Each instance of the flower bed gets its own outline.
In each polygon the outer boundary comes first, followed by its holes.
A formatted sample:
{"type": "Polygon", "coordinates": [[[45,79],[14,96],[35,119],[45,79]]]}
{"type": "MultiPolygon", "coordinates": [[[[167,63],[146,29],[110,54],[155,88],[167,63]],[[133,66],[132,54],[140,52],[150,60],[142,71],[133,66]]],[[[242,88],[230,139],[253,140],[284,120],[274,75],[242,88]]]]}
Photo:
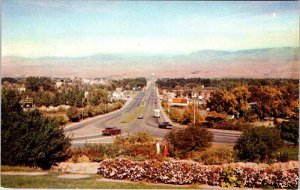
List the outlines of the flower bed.
{"type": "Polygon", "coordinates": [[[102,161],[99,165],[98,173],[107,178],[120,179],[128,179],[132,181],[140,181],[142,180],[154,183],[181,184],[189,184],[194,183],[207,184],[216,186],[237,187],[258,187],[258,188],[270,186],[277,188],[298,188],[298,168],[284,171],[285,170],[280,170],[274,171],[270,169],[261,169],[257,170],[247,167],[241,167],[237,165],[235,167],[229,166],[207,166],[196,162],[188,161],[178,161],[172,160],[161,162],[155,160],[145,161],[133,161],[123,158],[119,158],[115,160],[111,159],[102,161]]]}

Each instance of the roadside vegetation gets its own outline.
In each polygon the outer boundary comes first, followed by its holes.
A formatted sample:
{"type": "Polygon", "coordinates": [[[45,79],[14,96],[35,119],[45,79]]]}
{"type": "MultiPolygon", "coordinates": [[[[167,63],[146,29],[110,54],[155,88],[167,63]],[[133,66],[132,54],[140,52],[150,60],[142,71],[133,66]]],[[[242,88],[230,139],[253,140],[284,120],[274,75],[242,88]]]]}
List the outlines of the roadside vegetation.
{"type": "Polygon", "coordinates": [[[69,122],[75,122],[90,117],[107,113],[121,108],[125,102],[124,100],[116,100],[112,99],[112,92],[118,88],[122,88],[122,90],[142,89],[147,83],[146,79],[141,77],[141,78],[117,80],[109,80],[106,85],[83,83],[81,79],[77,78],[73,79],[74,80],[68,79],[55,80],[48,77],[31,77],[15,79],[13,78],[6,77],[2,79],[2,84],[3,88],[14,90],[17,95],[22,99],[31,99],[35,107],[38,108],[43,115],[53,117],[59,121],[60,125],[65,125],[69,122]],[[56,86],[56,82],[60,82],[60,86],[56,86]]]}

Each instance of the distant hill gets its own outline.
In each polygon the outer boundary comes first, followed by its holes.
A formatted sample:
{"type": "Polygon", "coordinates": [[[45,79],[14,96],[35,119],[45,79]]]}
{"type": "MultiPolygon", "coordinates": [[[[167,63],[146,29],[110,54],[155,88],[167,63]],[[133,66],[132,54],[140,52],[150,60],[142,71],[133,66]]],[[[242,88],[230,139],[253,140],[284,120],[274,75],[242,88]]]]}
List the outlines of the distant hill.
{"type": "Polygon", "coordinates": [[[125,76],[129,77],[148,76],[153,72],[160,77],[207,77],[211,78],[230,77],[274,78],[299,78],[299,58],[300,48],[269,48],[267,49],[256,49],[236,51],[228,51],[206,50],[199,51],[186,55],[167,56],[157,55],[137,55],[107,54],[100,54],[89,56],[76,58],[64,57],[44,57],[35,59],[12,56],[2,57],[2,77],[8,76],[13,77],[39,76],[62,77],[88,77],[125,76]]]}

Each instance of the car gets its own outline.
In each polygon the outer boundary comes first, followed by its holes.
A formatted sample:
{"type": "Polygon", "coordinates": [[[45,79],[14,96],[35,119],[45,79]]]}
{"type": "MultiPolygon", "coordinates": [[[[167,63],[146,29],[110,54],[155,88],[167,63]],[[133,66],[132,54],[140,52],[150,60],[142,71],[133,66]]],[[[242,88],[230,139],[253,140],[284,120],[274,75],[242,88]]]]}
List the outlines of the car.
{"type": "Polygon", "coordinates": [[[174,128],[173,127],[173,125],[169,122],[163,122],[159,123],[159,128],[170,129],[174,128]]]}
{"type": "Polygon", "coordinates": [[[115,127],[107,127],[109,128],[104,128],[106,129],[102,130],[102,135],[116,135],[121,134],[121,129],[119,129],[115,127]]]}
{"type": "Polygon", "coordinates": [[[138,116],[138,119],[143,119],[143,114],[142,114],[138,116]]]}

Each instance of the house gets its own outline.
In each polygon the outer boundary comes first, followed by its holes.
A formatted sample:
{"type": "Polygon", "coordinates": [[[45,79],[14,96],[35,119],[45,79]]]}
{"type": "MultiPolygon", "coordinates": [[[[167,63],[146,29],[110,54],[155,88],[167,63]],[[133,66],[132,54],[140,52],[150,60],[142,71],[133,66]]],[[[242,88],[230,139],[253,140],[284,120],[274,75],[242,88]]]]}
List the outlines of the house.
{"type": "Polygon", "coordinates": [[[17,88],[18,93],[19,92],[25,92],[26,90],[25,86],[23,85],[17,88]]]}
{"type": "Polygon", "coordinates": [[[124,93],[119,91],[114,91],[112,94],[112,99],[117,100],[123,99],[124,95],[124,93]]]}
{"type": "Polygon", "coordinates": [[[57,87],[55,88],[60,88],[63,84],[63,82],[62,81],[58,81],[59,82],[56,82],[55,86],[57,87]]]}
{"type": "Polygon", "coordinates": [[[208,100],[210,98],[211,94],[212,93],[219,89],[220,88],[214,87],[205,87],[201,90],[200,95],[201,96],[203,100],[208,100]]]}

